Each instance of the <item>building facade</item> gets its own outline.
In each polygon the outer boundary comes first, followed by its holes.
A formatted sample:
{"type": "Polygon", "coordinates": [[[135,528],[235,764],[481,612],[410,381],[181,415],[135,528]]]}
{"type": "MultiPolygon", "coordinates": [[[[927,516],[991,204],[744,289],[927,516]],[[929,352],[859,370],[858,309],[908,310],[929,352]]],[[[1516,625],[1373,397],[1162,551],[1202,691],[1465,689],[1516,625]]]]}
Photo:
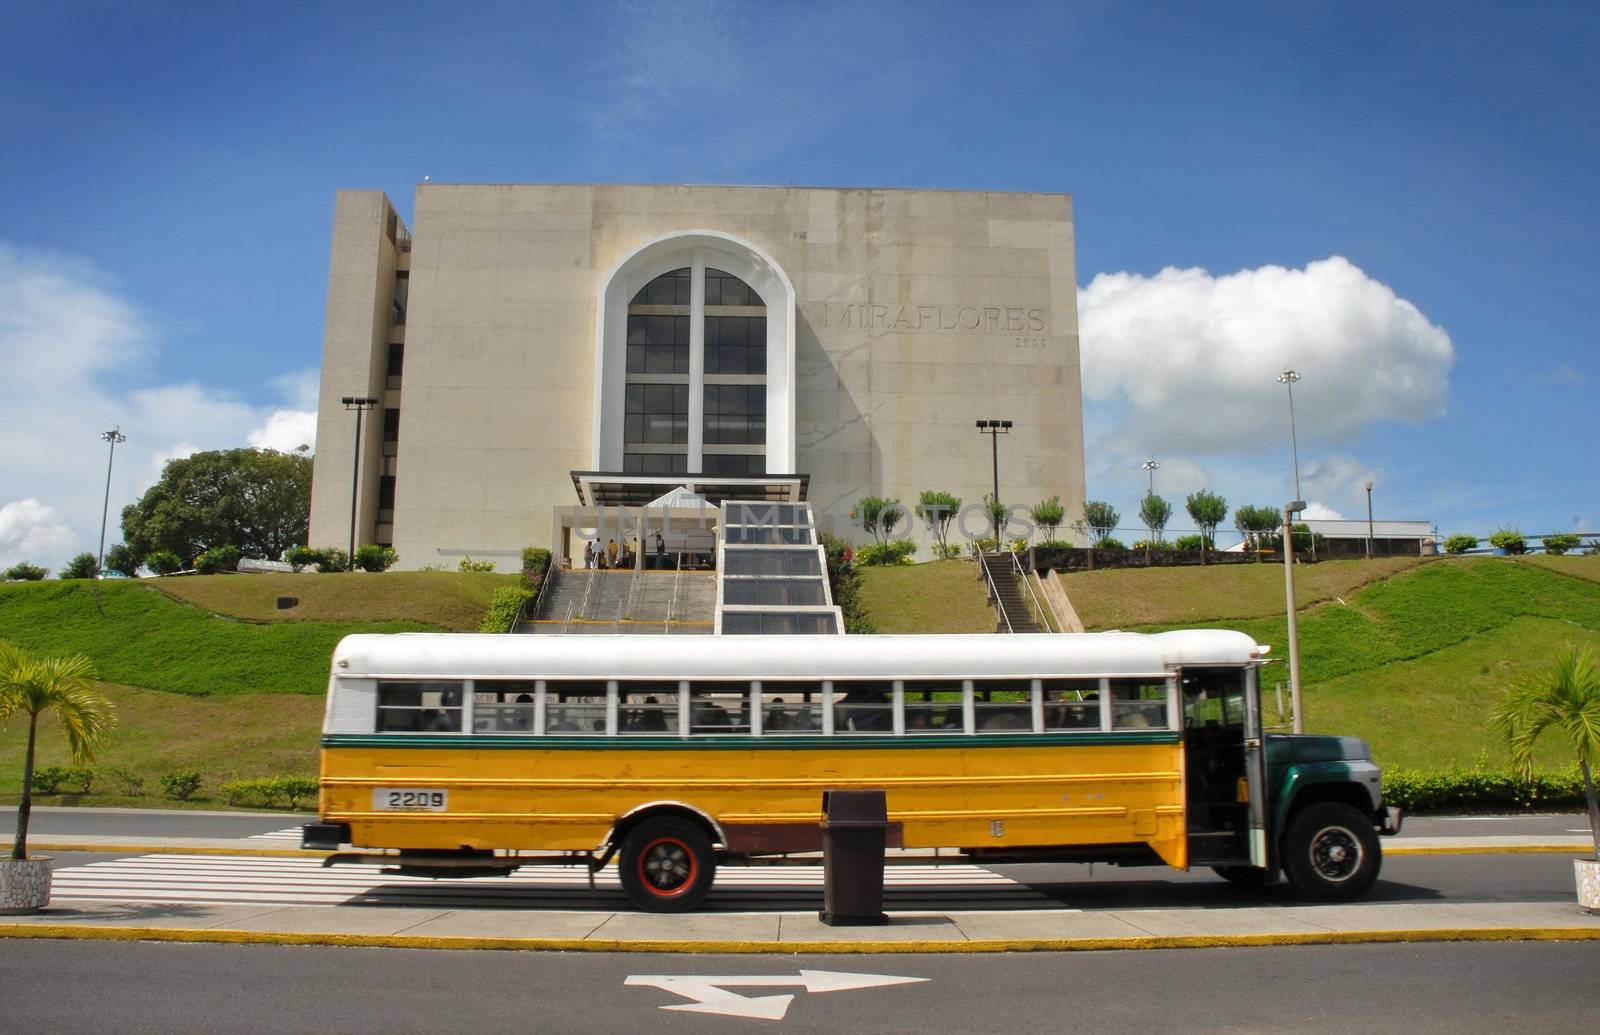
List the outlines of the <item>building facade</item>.
{"type": "MultiPolygon", "coordinates": [[[[551,509],[582,502],[579,473],[667,486],[676,481],[796,476],[824,530],[843,529],[854,502],[869,495],[896,498],[910,506],[924,489],[944,490],[978,504],[993,482],[990,439],[973,426],[981,418],[1013,422],[998,448],[1001,498],[1025,506],[1058,494],[1070,515],[1082,508],[1084,479],[1072,210],[1066,195],[919,190],[599,185],[448,185],[420,184],[410,231],[380,190],[339,191],[335,201],[310,535],[312,546],[345,546],[354,520],[355,540],[393,545],[404,568],[455,564],[464,555],[508,564],[527,545],[552,545],[551,509]],[[358,444],[349,397],[373,399],[358,444]]],[[[983,534],[982,516],[967,516],[965,532],[983,534]]]]}

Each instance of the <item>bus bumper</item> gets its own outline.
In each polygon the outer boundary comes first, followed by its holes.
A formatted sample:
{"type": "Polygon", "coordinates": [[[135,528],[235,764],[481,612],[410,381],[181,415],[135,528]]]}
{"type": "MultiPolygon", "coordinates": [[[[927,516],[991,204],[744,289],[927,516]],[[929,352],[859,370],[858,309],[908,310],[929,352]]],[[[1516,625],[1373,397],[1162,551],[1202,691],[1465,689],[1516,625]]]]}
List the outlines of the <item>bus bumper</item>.
{"type": "Polygon", "coordinates": [[[1402,808],[1390,806],[1385,808],[1382,822],[1379,829],[1380,835],[1391,836],[1399,833],[1404,820],[1404,812],[1402,808]]]}
{"type": "Polygon", "coordinates": [[[302,849],[335,850],[341,846],[350,843],[351,831],[349,824],[318,822],[305,824],[302,829],[302,849]]]}

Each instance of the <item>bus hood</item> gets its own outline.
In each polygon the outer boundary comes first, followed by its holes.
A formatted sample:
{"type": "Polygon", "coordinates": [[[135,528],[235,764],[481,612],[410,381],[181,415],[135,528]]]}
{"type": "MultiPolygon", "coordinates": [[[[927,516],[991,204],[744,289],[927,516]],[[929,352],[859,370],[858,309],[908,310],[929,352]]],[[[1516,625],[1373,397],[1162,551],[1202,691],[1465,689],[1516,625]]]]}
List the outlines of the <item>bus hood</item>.
{"type": "Polygon", "coordinates": [[[1370,746],[1361,738],[1327,735],[1293,734],[1271,734],[1266,737],[1266,753],[1269,763],[1281,765],[1285,764],[1366,760],[1371,758],[1370,746]]]}

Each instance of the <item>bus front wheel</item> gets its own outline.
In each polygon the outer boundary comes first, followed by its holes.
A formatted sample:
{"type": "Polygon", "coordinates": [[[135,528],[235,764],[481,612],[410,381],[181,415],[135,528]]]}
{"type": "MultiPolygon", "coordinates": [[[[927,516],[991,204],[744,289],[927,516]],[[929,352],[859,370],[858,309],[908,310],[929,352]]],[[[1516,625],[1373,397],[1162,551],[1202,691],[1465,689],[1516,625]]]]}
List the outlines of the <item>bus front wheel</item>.
{"type": "Polygon", "coordinates": [[[713,883],[716,861],[710,840],[698,825],[675,816],[644,820],[626,836],[619,852],[620,879],[627,897],[639,909],[652,912],[684,912],[694,909],[705,899],[713,883]]]}
{"type": "Polygon", "coordinates": [[[1297,815],[1290,825],[1285,837],[1283,857],[1284,869],[1295,889],[1306,898],[1324,901],[1340,901],[1354,898],[1366,892],[1376,880],[1381,864],[1381,852],[1372,821],[1355,808],[1339,803],[1326,802],[1310,805],[1297,815]]]}

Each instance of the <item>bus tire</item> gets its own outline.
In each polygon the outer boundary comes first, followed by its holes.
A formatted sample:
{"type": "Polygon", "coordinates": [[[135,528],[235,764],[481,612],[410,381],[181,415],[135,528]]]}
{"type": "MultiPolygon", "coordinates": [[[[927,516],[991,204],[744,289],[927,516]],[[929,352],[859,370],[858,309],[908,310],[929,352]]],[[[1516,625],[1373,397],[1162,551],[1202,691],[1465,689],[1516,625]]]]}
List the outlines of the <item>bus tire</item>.
{"type": "Polygon", "coordinates": [[[619,854],[620,879],[628,899],[639,909],[650,912],[685,912],[695,909],[707,896],[714,880],[716,860],[711,842],[701,827],[691,821],[670,816],[644,820],[625,836],[619,854]]]}
{"type": "Polygon", "coordinates": [[[1284,870],[1296,891],[1306,898],[1321,901],[1344,901],[1363,895],[1376,880],[1381,866],[1381,851],[1372,821],[1355,808],[1341,803],[1325,802],[1308,806],[1293,819],[1285,835],[1283,857],[1284,870]]]}
{"type": "Polygon", "coordinates": [[[1278,871],[1265,868],[1242,865],[1212,866],[1214,873],[1236,887],[1248,890],[1262,890],[1277,883],[1279,878],[1278,871]]]}

